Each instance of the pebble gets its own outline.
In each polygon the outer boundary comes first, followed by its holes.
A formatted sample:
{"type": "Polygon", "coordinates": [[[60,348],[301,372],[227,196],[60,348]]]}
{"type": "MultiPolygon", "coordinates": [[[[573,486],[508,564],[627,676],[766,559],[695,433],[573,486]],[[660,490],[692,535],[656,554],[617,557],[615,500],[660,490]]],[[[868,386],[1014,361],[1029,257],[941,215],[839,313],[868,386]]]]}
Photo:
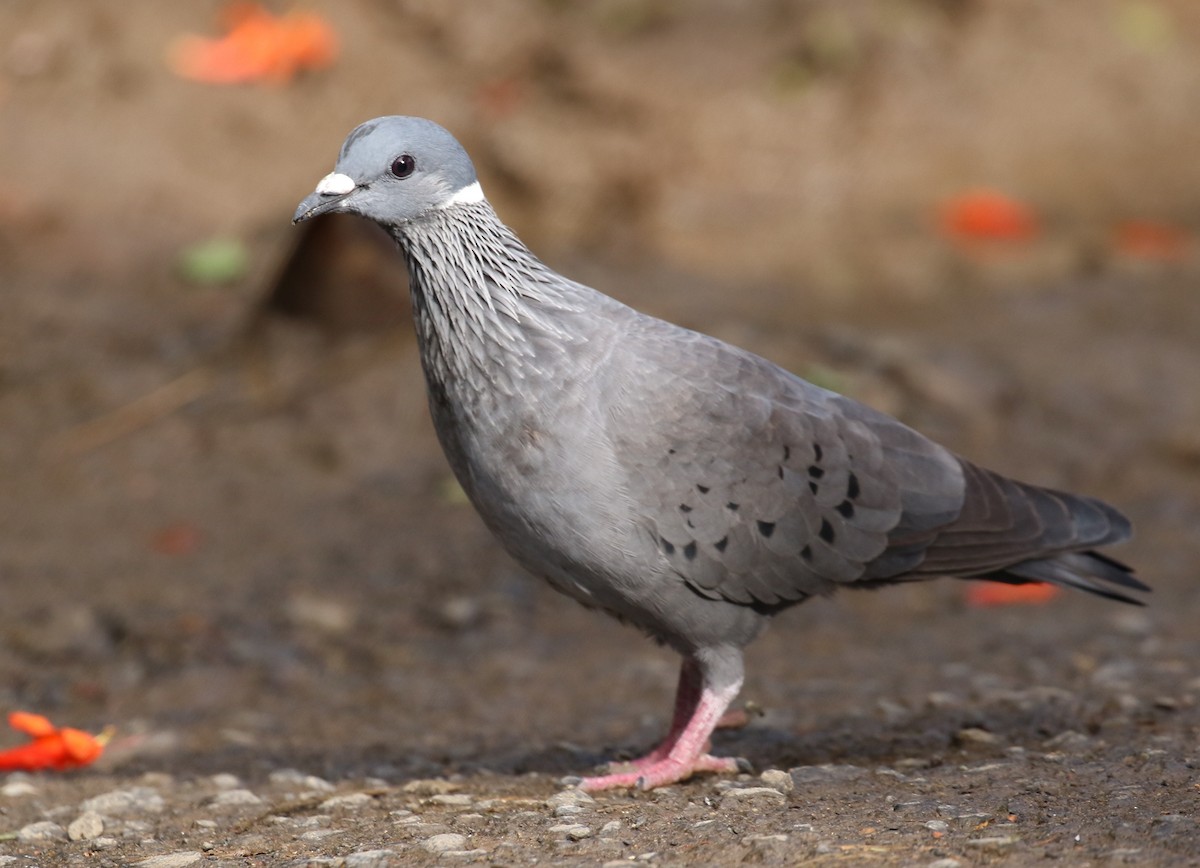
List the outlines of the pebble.
{"type": "Polygon", "coordinates": [[[785,847],[788,841],[788,834],[761,834],[759,835],[750,835],[743,839],[743,843],[747,844],[754,855],[759,857],[777,853],[785,847]]]}
{"type": "Polygon", "coordinates": [[[134,868],[186,868],[200,861],[203,857],[200,851],[178,851],[173,853],[149,857],[133,864],[134,868]]]}
{"type": "Polygon", "coordinates": [[[311,791],[331,791],[335,789],[334,785],[315,775],[307,774],[295,769],[283,769],[272,772],[269,776],[269,780],[273,784],[281,786],[297,787],[311,791]]]}
{"type": "Polygon", "coordinates": [[[342,863],[345,868],[382,868],[399,864],[397,851],[384,849],[358,851],[347,855],[342,863]]]}
{"type": "Polygon", "coordinates": [[[67,826],[67,837],[73,841],[94,839],[102,835],[104,828],[103,818],[97,813],[93,811],[85,811],[67,826]]]}
{"type": "Polygon", "coordinates": [[[211,800],[210,805],[216,807],[230,807],[255,806],[263,804],[263,800],[251,791],[243,788],[228,789],[218,794],[211,800]]]}
{"type": "Polygon", "coordinates": [[[787,772],[780,769],[769,769],[761,772],[760,779],[764,785],[785,794],[793,792],[795,787],[795,783],[791,775],[787,772]]]}
{"type": "Polygon", "coordinates": [[[159,813],[165,809],[165,801],[155,790],[145,787],[135,787],[130,789],[110,791],[83,801],[80,806],[83,811],[92,811],[104,815],[118,815],[138,813],[159,813]]]}
{"type": "Polygon", "coordinates": [[[867,773],[866,769],[852,765],[830,764],[825,764],[817,766],[800,766],[789,770],[795,783],[800,784],[834,781],[849,781],[864,777],[867,773]]]}
{"type": "Polygon", "coordinates": [[[942,820],[930,820],[925,823],[924,826],[931,831],[945,833],[949,828],[949,824],[942,820]]]}
{"type": "Polygon", "coordinates": [[[997,736],[990,732],[978,727],[966,727],[958,731],[955,736],[955,740],[962,745],[974,745],[983,746],[996,744],[999,740],[997,736]]]}
{"type": "Polygon", "coordinates": [[[560,817],[570,816],[580,814],[585,812],[584,808],[578,805],[572,804],[565,804],[559,806],[553,810],[553,816],[560,817]]]}
{"type": "Polygon", "coordinates": [[[422,842],[421,846],[430,853],[445,853],[449,851],[458,851],[466,849],[466,839],[464,835],[456,833],[443,833],[431,837],[422,842]]]}
{"type": "Polygon", "coordinates": [[[551,827],[548,831],[563,835],[570,840],[577,841],[590,837],[594,834],[592,829],[586,825],[578,824],[564,824],[551,827]]]}
{"type": "Polygon", "coordinates": [[[1013,846],[1018,843],[1020,839],[1015,836],[995,836],[968,840],[965,842],[966,846],[979,849],[992,850],[1002,850],[1013,846]]]}
{"type": "Polygon", "coordinates": [[[431,804],[456,807],[466,807],[472,805],[472,797],[468,794],[458,793],[435,794],[428,799],[431,804]]]}
{"type": "Polygon", "coordinates": [[[423,796],[429,796],[450,793],[460,789],[459,785],[441,778],[437,779],[415,779],[405,784],[400,790],[405,793],[423,796]]]}
{"type": "Polygon", "coordinates": [[[328,811],[341,810],[352,810],[359,809],[374,802],[374,797],[368,793],[357,792],[333,796],[323,801],[320,805],[320,810],[328,811]]]}
{"type": "Polygon", "coordinates": [[[595,804],[595,799],[583,791],[575,789],[568,789],[556,793],[545,801],[545,805],[552,810],[568,805],[584,808],[589,808],[595,804]]]}
{"type": "Polygon", "coordinates": [[[34,794],[38,791],[35,786],[27,780],[19,778],[7,781],[0,789],[0,795],[11,798],[17,798],[34,794]]]}
{"type": "Polygon", "coordinates": [[[64,840],[68,837],[66,831],[60,824],[50,821],[41,821],[26,825],[17,832],[17,839],[23,842],[38,842],[54,840],[64,840]]]}
{"type": "Polygon", "coordinates": [[[958,860],[951,858],[941,858],[927,864],[925,868],[961,868],[962,863],[958,860]]]}
{"type": "Polygon", "coordinates": [[[778,790],[770,787],[746,787],[742,788],[732,788],[725,791],[720,802],[721,808],[733,804],[744,804],[752,801],[763,802],[771,802],[783,806],[786,801],[786,796],[778,790]]]}
{"type": "Polygon", "coordinates": [[[223,790],[229,790],[241,787],[241,781],[237,776],[230,773],[220,773],[211,776],[210,781],[216,788],[223,790]]]}
{"type": "Polygon", "coordinates": [[[617,835],[622,829],[622,824],[620,820],[611,820],[603,825],[599,831],[601,837],[617,835]]]}

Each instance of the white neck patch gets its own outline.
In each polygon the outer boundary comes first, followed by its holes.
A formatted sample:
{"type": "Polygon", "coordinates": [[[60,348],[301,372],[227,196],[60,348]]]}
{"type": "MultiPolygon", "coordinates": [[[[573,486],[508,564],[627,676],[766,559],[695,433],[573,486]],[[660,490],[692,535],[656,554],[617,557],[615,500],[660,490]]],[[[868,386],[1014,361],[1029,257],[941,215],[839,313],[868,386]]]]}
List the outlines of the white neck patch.
{"type": "Polygon", "coordinates": [[[446,208],[456,205],[463,204],[472,204],[484,201],[485,197],[480,184],[477,180],[471,184],[460,189],[444,203],[441,207],[446,208]]]}
{"type": "Polygon", "coordinates": [[[316,186],[315,192],[321,195],[343,195],[352,191],[356,186],[354,180],[347,175],[336,172],[331,172],[322,178],[316,186]]]}

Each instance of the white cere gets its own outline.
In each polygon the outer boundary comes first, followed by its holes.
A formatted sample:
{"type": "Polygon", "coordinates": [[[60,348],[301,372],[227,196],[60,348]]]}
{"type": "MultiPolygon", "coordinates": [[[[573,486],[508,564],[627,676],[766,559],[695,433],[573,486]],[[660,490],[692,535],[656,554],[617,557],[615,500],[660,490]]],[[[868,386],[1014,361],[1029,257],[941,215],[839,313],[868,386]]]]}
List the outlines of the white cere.
{"type": "Polygon", "coordinates": [[[323,195],[343,195],[352,191],[356,185],[353,179],[347,175],[336,172],[331,172],[321,179],[316,186],[316,193],[323,195]]]}

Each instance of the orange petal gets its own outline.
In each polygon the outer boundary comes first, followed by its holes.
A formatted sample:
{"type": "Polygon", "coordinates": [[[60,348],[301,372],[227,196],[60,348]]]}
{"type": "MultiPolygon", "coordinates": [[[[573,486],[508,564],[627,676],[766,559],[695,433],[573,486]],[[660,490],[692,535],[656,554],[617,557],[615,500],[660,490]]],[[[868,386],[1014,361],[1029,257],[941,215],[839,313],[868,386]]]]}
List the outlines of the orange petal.
{"type": "Polygon", "coordinates": [[[211,40],[193,36],[184,37],[176,41],[169,51],[168,61],[174,71],[182,77],[207,83],[228,84],[264,80],[282,83],[291,79],[300,69],[324,67],[333,62],[337,52],[337,41],[332,28],[324,19],[313,13],[290,13],[280,19],[253,3],[235,3],[227,6],[221,17],[228,32],[223,38],[211,40]]]}
{"type": "Polygon", "coordinates": [[[966,596],[967,604],[974,607],[985,607],[1027,604],[1044,604],[1058,595],[1062,591],[1059,587],[1046,583],[1030,583],[1018,585],[982,581],[972,585],[967,591],[966,596]]]}
{"type": "Polygon", "coordinates": [[[1187,230],[1170,224],[1145,220],[1130,220],[1117,225],[1113,231],[1112,244],[1117,252],[1126,256],[1143,259],[1170,262],[1178,262],[1187,258],[1191,239],[1187,230]]]}
{"type": "Polygon", "coordinates": [[[9,714],[8,720],[10,727],[35,738],[45,736],[55,732],[55,726],[44,715],[21,711],[14,711],[9,714]]]}
{"type": "Polygon", "coordinates": [[[99,758],[103,752],[104,748],[97,738],[86,732],[71,728],[63,728],[59,733],[65,753],[65,759],[69,759],[72,765],[87,765],[99,758]]]}
{"type": "Polygon", "coordinates": [[[1003,241],[1030,241],[1039,233],[1038,220],[1032,208],[1022,202],[996,190],[988,189],[978,189],[959,194],[940,205],[939,224],[942,233],[953,240],[960,241],[998,240],[1003,241]]]}

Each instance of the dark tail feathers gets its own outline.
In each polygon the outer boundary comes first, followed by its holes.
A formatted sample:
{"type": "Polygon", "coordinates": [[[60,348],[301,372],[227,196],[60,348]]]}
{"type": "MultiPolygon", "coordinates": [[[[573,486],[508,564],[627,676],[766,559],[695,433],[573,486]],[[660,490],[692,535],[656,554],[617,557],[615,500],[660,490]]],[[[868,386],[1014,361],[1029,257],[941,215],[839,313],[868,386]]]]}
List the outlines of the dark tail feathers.
{"type": "Polygon", "coordinates": [[[1031,582],[1044,582],[1056,585],[1075,588],[1107,598],[1136,605],[1144,605],[1141,601],[1124,593],[1120,589],[1150,592],[1150,588],[1134,576],[1131,568],[1116,560],[1095,551],[1083,551],[1066,553],[1047,558],[1024,561],[979,578],[1012,584],[1023,584],[1031,582]]]}

